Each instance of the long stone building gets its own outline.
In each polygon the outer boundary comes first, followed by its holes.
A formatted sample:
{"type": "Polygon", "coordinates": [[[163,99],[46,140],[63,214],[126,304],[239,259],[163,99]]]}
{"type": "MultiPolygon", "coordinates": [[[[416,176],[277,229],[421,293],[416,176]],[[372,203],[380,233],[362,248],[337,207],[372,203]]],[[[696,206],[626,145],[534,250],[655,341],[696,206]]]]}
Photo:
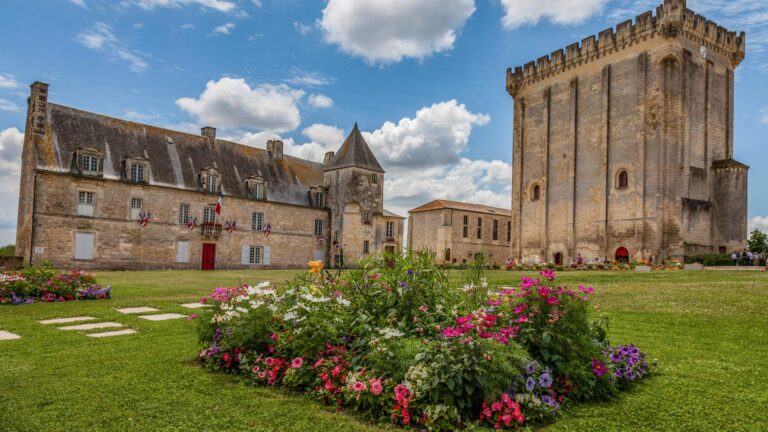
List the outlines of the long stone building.
{"type": "Polygon", "coordinates": [[[738,250],[745,244],[747,229],[747,167],[733,159],[734,70],[745,56],[745,33],[733,33],[686,8],[685,0],[666,0],[657,9],[617,25],[521,67],[507,70],[507,90],[514,100],[512,223],[512,256],[531,262],[537,256],[549,262],[568,262],[580,254],[587,259],[630,260],[652,256],[661,259],[738,250]]]}
{"type": "Polygon", "coordinates": [[[429,249],[435,256],[437,264],[463,264],[473,260],[476,254],[483,253],[487,261],[499,265],[504,264],[509,255],[509,248],[512,232],[510,210],[475,204],[443,200],[435,200],[409,211],[408,249],[414,251],[429,249]]]}
{"type": "Polygon", "coordinates": [[[32,264],[48,261],[61,268],[108,269],[223,269],[304,268],[309,260],[320,259],[333,266],[343,260],[349,265],[369,254],[402,250],[403,218],[383,210],[383,170],[355,125],[337,153],[327,153],[323,164],[284,155],[282,141],[270,140],[264,150],[217,139],[214,127],[203,127],[199,136],[91,113],[48,102],[48,84],[36,82],[31,87],[23,151],[16,251],[32,264]]]}

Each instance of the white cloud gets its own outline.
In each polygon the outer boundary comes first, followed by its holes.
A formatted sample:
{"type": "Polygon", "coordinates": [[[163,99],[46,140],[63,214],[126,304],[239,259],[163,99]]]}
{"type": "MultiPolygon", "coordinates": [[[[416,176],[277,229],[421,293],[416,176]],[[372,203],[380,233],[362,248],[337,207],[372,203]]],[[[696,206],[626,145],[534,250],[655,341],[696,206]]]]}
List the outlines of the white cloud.
{"type": "Polygon", "coordinates": [[[386,122],[378,130],[364,134],[367,141],[384,165],[422,169],[426,167],[440,166],[457,163],[462,152],[466,149],[473,126],[483,126],[491,120],[488,115],[471,113],[466,107],[455,100],[450,100],[420,109],[414,118],[403,118],[398,123],[386,122]]]}
{"type": "Polygon", "coordinates": [[[15,242],[15,230],[17,219],[20,168],[24,134],[15,127],[0,130],[0,193],[4,198],[0,203],[0,245],[11,244],[15,242]]]}
{"type": "Polygon", "coordinates": [[[407,57],[421,59],[431,54],[452,49],[458,32],[475,10],[475,0],[329,0],[319,24],[324,33],[326,42],[339,45],[347,53],[365,58],[368,62],[377,63],[397,62],[407,57]]]}
{"type": "Polygon", "coordinates": [[[85,0],[69,0],[71,3],[82,8],[87,8],[87,6],[85,2],[85,0]]]}
{"type": "Polygon", "coordinates": [[[0,110],[14,112],[19,112],[20,110],[19,106],[18,106],[14,103],[6,99],[4,99],[0,98],[0,110]]]}
{"type": "Polygon", "coordinates": [[[307,71],[296,68],[291,70],[291,77],[284,81],[287,83],[295,86],[308,87],[317,87],[331,85],[334,81],[334,79],[326,76],[319,72],[313,71],[307,71]]]}
{"type": "Polygon", "coordinates": [[[764,232],[768,234],[768,216],[755,216],[749,220],[749,226],[748,230],[750,233],[754,230],[757,229],[764,232]]]}
{"type": "Polygon", "coordinates": [[[295,29],[302,35],[306,35],[307,34],[314,29],[313,28],[313,27],[309,25],[303,24],[295,21],[293,24],[295,29]]]}
{"type": "Polygon", "coordinates": [[[183,24],[181,27],[181,29],[187,30],[196,28],[195,27],[194,24],[188,23],[187,24],[183,24]]]}
{"type": "Polygon", "coordinates": [[[322,162],[326,152],[338,150],[343,142],[345,135],[344,131],[334,126],[323,124],[314,124],[302,130],[302,135],[306,136],[309,140],[309,142],[297,144],[293,138],[286,138],[274,132],[269,131],[265,131],[253,133],[245,133],[238,137],[224,139],[259,148],[265,148],[267,141],[271,139],[279,139],[283,141],[284,147],[284,152],[292,156],[317,162],[322,162]]]}
{"type": "Polygon", "coordinates": [[[133,0],[128,2],[136,5],[146,10],[152,10],[156,8],[176,8],[184,6],[194,6],[194,5],[215,10],[221,12],[235,12],[237,8],[235,3],[231,1],[221,0],[133,0]]]}
{"type": "Polygon", "coordinates": [[[203,93],[197,98],[186,97],[176,100],[177,104],[181,109],[194,116],[203,124],[220,128],[239,128],[260,129],[278,132],[293,130],[300,125],[301,118],[297,103],[304,95],[303,91],[291,88],[286,85],[273,85],[263,84],[253,87],[249,86],[244,79],[225,77],[217,81],[209,81],[203,93]]]}
{"type": "Polygon", "coordinates": [[[504,27],[510,29],[527,24],[537,24],[540,20],[545,19],[557,24],[578,24],[590,17],[601,12],[608,0],[500,0],[505,13],[501,21],[504,27]]]}
{"type": "Polygon", "coordinates": [[[78,42],[87,48],[94,50],[105,52],[129,63],[132,71],[140,73],[147,69],[148,65],[144,60],[142,56],[130,49],[118,39],[113,32],[111,27],[104,23],[96,23],[93,27],[78,34],[75,38],[78,42]]]}
{"type": "Polygon", "coordinates": [[[11,89],[18,87],[18,82],[16,81],[14,76],[9,74],[0,74],[0,88],[4,88],[11,89]]]}
{"type": "Polygon", "coordinates": [[[334,105],[333,99],[325,95],[321,94],[313,94],[309,96],[308,101],[310,105],[315,108],[321,109],[325,109],[330,108],[334,105]]]}
{"type": "Polygon", "coordinates": [[[768,124],[768,107],[759,110],[759,114],[758,112],[760,122],[766,124],[768,124]]]}
{"type": "Polygon", "coordinates": [[[213,33],[218,34],[227,35],[231,33],[232,29],[234,29],[236,25],[233,23],[229,22],[222,25],[218,26],[213,29],[213,33]]]}

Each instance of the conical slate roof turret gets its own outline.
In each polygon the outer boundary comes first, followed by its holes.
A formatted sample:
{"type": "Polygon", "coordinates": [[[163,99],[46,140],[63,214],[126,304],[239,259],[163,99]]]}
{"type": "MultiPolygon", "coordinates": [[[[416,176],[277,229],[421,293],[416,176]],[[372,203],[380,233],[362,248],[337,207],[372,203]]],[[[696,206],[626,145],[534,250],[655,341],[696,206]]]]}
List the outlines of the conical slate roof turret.
{"type": "Polygon", "coordinates": [[[326,171],[350,167],[362,168],[383,173],[385,172],[370,149],[358,128],[357,123],[355,123],[354,127],[332,160],[328,163],[324,169],[326,171]]]}

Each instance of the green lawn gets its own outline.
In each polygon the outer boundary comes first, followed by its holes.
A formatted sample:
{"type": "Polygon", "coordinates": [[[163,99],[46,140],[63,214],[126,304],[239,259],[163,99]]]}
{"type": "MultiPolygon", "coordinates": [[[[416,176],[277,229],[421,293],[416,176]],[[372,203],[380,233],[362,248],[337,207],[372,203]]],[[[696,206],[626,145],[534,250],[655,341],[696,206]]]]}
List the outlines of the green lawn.
{"type": "MultiPolygon", "coordinates": [[[[301,397],[267,389],[250,387],[229,376],[204,372],[192,362],[198,349],[194,323],[186,320],[151,322],[114,312],[116,307],[153,306],[165,312],[192,313],[177,304],[197,300],[213,288],[268,279],[279,283],[296,273],[291,271],[229,272],[178,271],[174,272],[112,272],[96,274],[99,282],[114,285],[113,300],[0,307],[0,329],[22,335],[20,340],[0,341],[0,431],[163,430],[350,431],[383,429],[360,422],[301,397]],[[142,332],[136,335],[97,339],[39,324],[37,320],[85,314],[125,324],[142,332]]],[[[763,412],[768,399],[768,273],[706,272],[659,272],[652,274],[601,272],[560,273],[560,283],[574,288],[581,282],[597,288],[593,301],[612,317],[610,334],[613,344],[635,342],[660,362],[659,375],[647,380],[612,403],[571,406],[547,431],[639,431],[768,430],[763,412]]],[[[515,285],[521,273],[491,272],[488,280],[495,285],[515,285]]],[[[452,272],[453,281],[459,282],[460,274],[452,272]]]]}

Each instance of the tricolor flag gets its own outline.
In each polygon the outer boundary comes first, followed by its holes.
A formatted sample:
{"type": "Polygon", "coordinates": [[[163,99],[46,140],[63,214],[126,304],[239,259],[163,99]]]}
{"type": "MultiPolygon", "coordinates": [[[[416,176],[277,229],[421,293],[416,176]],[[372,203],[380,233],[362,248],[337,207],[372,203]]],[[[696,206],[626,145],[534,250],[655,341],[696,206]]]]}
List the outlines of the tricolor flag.
{"type": "Polygon", "coordinates": [[[138,222],[141,227],[146,227],[148,224],[150,220],[150,213],[151,212],[147,211],[146,212],[142,212],[140,213],[138,218],[138,222]]]}
{"type": "Polygon", "coordinates": [[[263,229],[264,235],[268,237],[271,233],[272,229],[270,224],[266,224],[263,229]]]}
{"type": "Polygon", "coordinates": [[[218,199],[215,210],[216,214],[219,215],[221,214],[223,199],[223,195],[222,191],[220,191],[218,199]]]}
{"type": "Polygon", "coordinates": [[[196,227],[197,226],[196,217],[192,220],[190,220],[187,222],[187,226],[188,230],[194,230],[196,227]]]}

